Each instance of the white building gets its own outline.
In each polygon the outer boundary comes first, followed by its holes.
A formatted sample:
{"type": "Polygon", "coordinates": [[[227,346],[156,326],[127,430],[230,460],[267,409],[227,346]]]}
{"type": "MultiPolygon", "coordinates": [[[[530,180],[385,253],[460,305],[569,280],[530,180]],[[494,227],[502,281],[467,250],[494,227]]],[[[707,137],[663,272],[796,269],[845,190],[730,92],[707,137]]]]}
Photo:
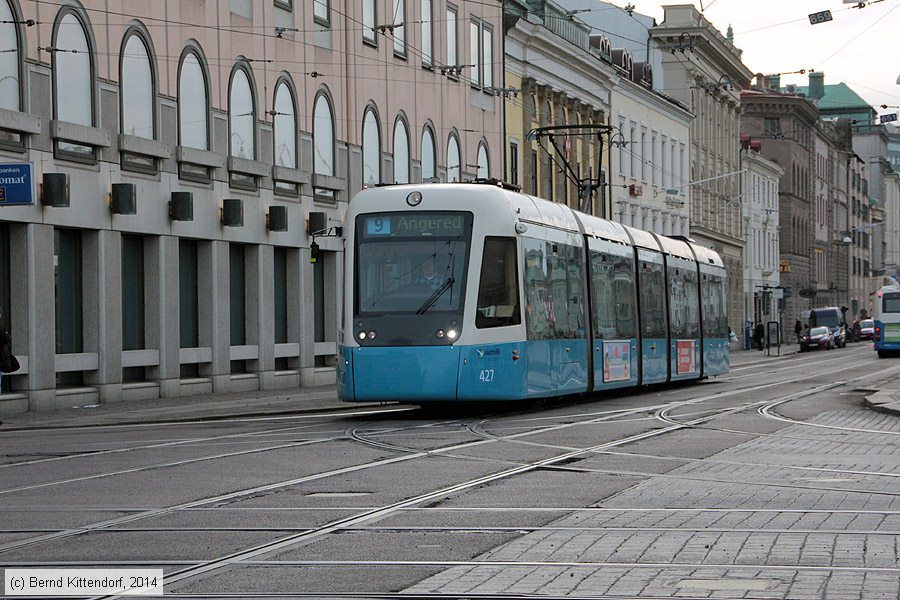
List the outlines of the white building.
{"type": "Polygon", "coordinates": [[[746,237],[743,274],[743,323],[731,323],[732,328],[742,339],[745,334],[747,323],[779,321],[778,302],[784,292],[780,287],[779,258],[779,182],[785,170],[776,163],[763,157],[759,152],[759,142],[749,142],[741,152],[742,168],[746,170],[741,179],[742,215],[746,237]]]}
{"type": "MultiPolygon", "coordinates": [[[[641,73],[634,73],[634,80],[626,75],[619,78],[610,95],[610,124],[617,129],[611,136],[610,153],[610,171],[612,218],[624,224],[666,235],[689,235],[691,194],[690,177],[690,147],[689,136],[692,116],[685,106],[652,90],[652,72],[643,72],[643,65],[632,64],[632,70],[641,69],[641,73]]],[[[619,70],[627,74],[627,69],[619,65],[619,70]]]]}

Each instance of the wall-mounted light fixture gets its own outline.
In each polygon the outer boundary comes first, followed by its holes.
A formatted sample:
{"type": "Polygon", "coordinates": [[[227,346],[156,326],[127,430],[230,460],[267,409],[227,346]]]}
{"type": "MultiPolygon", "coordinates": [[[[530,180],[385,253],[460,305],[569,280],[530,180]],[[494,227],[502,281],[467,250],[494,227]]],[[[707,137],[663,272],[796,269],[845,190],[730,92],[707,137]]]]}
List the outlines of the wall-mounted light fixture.
{"type": "Polygon", "coordinates": [[[176,191],[171,193],[171,199],[169,202],[169,216],[171,220],[178,221],[193,221],[193,193],[188,191],[176,191]]]}
{"type": "Polygon", "coordinates": [[[69,196],[69,189],[68,176],[63,173],[43,173],[40,188],[40,199],[42,204],[46,206],[59,207],[69,207],[70,203],[69,196]]]}
{"type": "Polygon", "coordinates": [[[243,207],[241,199],[227,198],[223,200],[221,218],[221,222],[223,226],[232,227],[242,227],[244,223],[243,216],[243,207]]]}
{"type": "Polygon", "coordinates": [[[327,214],[323,212],[310,212],[308,217],[307,226],[307,234],[312,235],[324,231],[327,227],[327,214]]]}
{"type": "Polygon", "coordinates": [[[113,183],[110,195],[110,210],[115,214],[128,215],[132,215],[136,214],[136,188],[134,183],[113,183]]]}
{"type": "Polygon", "coordinates": [[[288,231],[288,222],[287,207],[282,205],[271,205],[269,209],[267,217],[267,230],[275,232],[281,232],[288,231]]]}

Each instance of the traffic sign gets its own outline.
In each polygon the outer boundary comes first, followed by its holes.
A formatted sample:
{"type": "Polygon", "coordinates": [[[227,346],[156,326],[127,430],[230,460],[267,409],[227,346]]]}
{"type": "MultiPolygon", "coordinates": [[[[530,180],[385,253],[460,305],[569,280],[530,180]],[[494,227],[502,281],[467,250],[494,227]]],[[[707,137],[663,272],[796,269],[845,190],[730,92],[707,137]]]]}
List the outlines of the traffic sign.
{"type": "Polygon", "coordinates": [[[897,121],[898,117],[897,113],[893,113],[889,114],[885,114],[880,116],[880,123],[884,123],[897,121]]]}
{"type": "Polygon", "coordinates": [[[814,13],[808,15],[810,23],[813,25],[833,20],[833,18],[830,10],[825,10],[814,13]]]}

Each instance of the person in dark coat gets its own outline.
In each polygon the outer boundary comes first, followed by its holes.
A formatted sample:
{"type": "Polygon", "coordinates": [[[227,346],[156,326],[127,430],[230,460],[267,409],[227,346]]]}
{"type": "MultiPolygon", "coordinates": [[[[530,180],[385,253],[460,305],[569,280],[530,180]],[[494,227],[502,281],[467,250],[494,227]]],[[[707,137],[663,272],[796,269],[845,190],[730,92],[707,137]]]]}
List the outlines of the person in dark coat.
{"type": "Polygon", "coordinates": [[[799,344],[800,340],[802,329],[802,325],[800,320],[798,319],[795,324],[794,329],[797,342],[799,344]]]}
{"type": "MultiPolygon", "coordinates": [[[[2,393],[2,377],[4,373],[11,373],[16,371],[21,367],[12,352],[11,347],[11,334],[5,329],[0,326],[0,393],[2,393]]],[[[0,310],[0,321],[2,321],[2,310],[0,310]]]]}

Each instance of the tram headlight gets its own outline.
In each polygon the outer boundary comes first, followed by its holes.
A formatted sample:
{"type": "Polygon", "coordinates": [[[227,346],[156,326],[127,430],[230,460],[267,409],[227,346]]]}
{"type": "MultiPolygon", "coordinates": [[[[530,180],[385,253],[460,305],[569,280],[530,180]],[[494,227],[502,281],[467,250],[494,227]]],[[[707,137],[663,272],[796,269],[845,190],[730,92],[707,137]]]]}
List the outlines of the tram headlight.
{"type": "Polygon", "coordinates": [[[414,207],[419,205],[422,201],[423,197],[421,192],[417,191],[413,191],[407,196],[406,201],[409,206],[414,207]]]}
{"type": "Polygon", "coordinates": [[[458,333],[455,329],[451,329],[447,331],[447,337],[452,340],[457,338],[458,333]]]}
{"type": "Polygon", "coordinates": [[[376,337],[376,333],[373,329],[372,331],[369,331],[368,335],[369,339],[375,339],[376,337]]]}
{"type": "Polygon", "coordinates": [[[365,331],[360,331],[358,335],[358,338],[361,340],[365,340],[367,335],[365,331]]]}
{"type": "Polygon", "coordinates": [[[443,329],[439,329],[436,333],[436,337],[439,339],[443,339],[445,337],[445,333],[443,329]]]}

